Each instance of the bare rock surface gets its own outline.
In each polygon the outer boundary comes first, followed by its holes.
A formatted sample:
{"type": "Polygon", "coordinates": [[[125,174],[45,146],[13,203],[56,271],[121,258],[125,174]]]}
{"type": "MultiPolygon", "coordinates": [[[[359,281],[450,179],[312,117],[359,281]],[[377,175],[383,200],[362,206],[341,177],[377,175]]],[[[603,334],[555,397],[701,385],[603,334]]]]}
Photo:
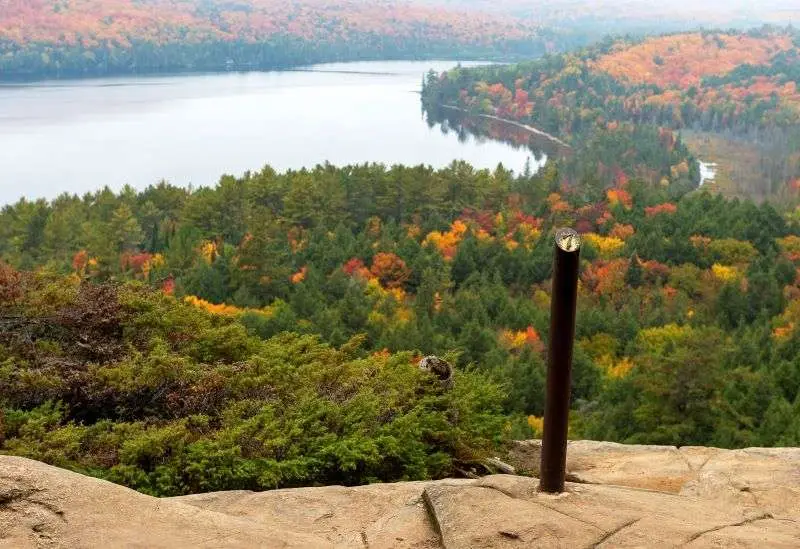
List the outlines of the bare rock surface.
{"type": "MultiPolygon", "coordinates": [[[[0,548],[83,548],[118,547],[177,548],[270,547],[403,548],[652,547],[714,548],[719,547],[800,547],[800,449],[750,449],[733,451],[688,447],[630,446],[577,440],[568,446],[568,491],[559,495],[540,494],[535,477],[496,475],[475,479],[379,484],[352,488],[337,486],[260,492],[237,491],[158,499],[116,485],[21,458],[0,456],[0,548]]],[[[506,461],[523,471],[537,472],[540,447],[538,440],[517,443],[506,461]]]]}
{"type": "MultiPolygon", "coordinates": [[[[579,483],[613,485],[641,488],[764,508],[779,514],[793,512],[800,517],[800,448],[752,448],[735,450],[701,447],[645,446],[589,441],[569,441],[567,455],[567,479],[579,483]]],[[[521,472],[538,475],[541,450],[541,440],[515,442],[507,460],[521,472]]]]}
{"type": "MultiPolygon", "coordinates": [[[[685,453],[672,446],[650,446],[628,445],[606,442],[584,441],[570,441],[568,445],[567,460],[568,479],[578,482],[598,484],[612,484],[672,492],[679,492],[682,486],[694,477],[693,472],[704,460],[720,451],[716,449],[697,449],[698,455],[685,453]]],[[[522,471],[538,475],[541,450],[541,440],[516,442],[511,450],[509,462],[522,471]]]]}
{"type": "Polygon", "coordinates": [[[176,501],[167,501],[141,494],[124,487],[22,458],[0,456],[0,549],[40,548],[185,547],[254,547],[277,548],[323,547],[330,546],[324,539],[279,529],[241,518],[211,511],[176,501]]]}
{"type": "Polygon", "coordinates": [[[428,518],[422,495],[429,482],[409,482],[393,484],[378,484],[351,488],[336,486],[254,492],[223,492],[179,497],[166,500],[190,504],[205,509],[247,519],[261,525],[321,537],[337,547],[406,548],[439,548],[438,536],[428,518]]]}

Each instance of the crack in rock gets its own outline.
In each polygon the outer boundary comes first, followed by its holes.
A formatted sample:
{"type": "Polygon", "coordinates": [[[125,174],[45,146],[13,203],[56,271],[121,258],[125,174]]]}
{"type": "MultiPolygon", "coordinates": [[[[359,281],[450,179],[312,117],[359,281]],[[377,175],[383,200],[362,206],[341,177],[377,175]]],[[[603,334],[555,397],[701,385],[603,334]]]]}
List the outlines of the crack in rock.
{"type": "Polygon", "coordinates": [[[673,447],[673,451],[677,453],[685,462],[690,473],[695,473],[697,472],[692,465],[690,461],[688,456],[678,448],[677,447],[673,447]]]}
{"type": "Polygon", "coordinates": [[[64,517],[65,512],[49,502],[36,499],[30,499],[28,500],[31,505],[38,506],[48,511],[59,518],[66,523],[66,519],[64,517]]]}
{"type": "MultiPolygon", "coordinates": [[[[36,541],[36,546],[41,548],[52,546],[55,537],[59,531],[58,522],[65,523],[64,511],[49,501],[43,501],[35,496],[47,490],[32,487],[20,488],[10,488],[0,489],[0,514],[11,513],[12,517],[19,516],[28,517],[28,527],[32,536],[36,541]]],[[[6,537],[0,534],[0,540],[6,537]]]]}
{"type": "Polygon", "coordinates": [[[428,517],[435,532],[436,532],[439,545],[442,549],[446,549],[442,528],[437,515],[434,504],[427,490],[424,490],[422,494],[422,498],[428,517]]]}
{"type": "MultiPolygon", "coordinates": [[[[475,485],[472,487],[494,490],[512,499],[519,499],[511,493],[496,486],[485,484],[481,484],[479,485],[475,485]]],[[[526,499],[522,501],[527,501],[526,499]]]]}
{"type": "Polygon", "coordinates": [[[572,519],[582,523],[595,529],[605,532],[605,530],[593,523],[579,517],[570,514],[553,507],[537,501],[530,502],[550,510],[561,515],[572,519]]]}
{"type": "Polygon", "coordinates": [[[762,520],[773,519],[773,515],[770,513],[763,513],[763,514],[735,523],[720,525],[694,534],[687,539],[682,545],[683,546],[687,545],[690,543],[707,534],[727,528],[743,526],[749,524],[762,520]]]}
{"type": "Polygon", "coordinates": [[[324,520],[332,518],[336,515],[332,512],[328,512],[316,517],[313,521],[314,523],[324,520]]]}
{"type": "Polygon", "coordinates": [[[688,455],[684,452],[680,448],[675,447],[675,451],[681,456],[686,463],[690,473],[693,473],[692,478],[681,486],[681,490],[690,482],[699,480],[699,475],[702,470],[715,455],[713,454],[708,455],[704,460],[697,468],[693,467],[688,455]]]}
{"type": "Polygon", "coordinates": [[[604,534],[599,540],[591,545],[589,549],[595,549],[601,546],[603,543],[623,530],[633,525],[642,519],[642,517],[640,517],[629,521],[621,525],[613,530],[606,532],[604,534]]]}
{"type": "Polygon", "coordinates": [[[711,459],[716,456],[713,455],[709,455],[697,469],[696,472],[699,473],[711,460],[711,459]]]}
{"type": "Polygon", "coordinates": [[[501,536],[508,539],[517,541],[524,542],[524,537],[529,533],[538,530],[538,526],[533,526],[520,531],[515,531],[503,530],[497,531],[501,536]]]}

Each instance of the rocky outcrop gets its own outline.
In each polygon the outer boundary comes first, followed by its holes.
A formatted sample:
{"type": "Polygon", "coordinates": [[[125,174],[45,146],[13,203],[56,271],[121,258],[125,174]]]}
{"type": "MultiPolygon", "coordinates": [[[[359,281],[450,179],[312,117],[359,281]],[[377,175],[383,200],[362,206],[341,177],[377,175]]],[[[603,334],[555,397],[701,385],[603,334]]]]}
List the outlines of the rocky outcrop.
{"type": "Polygon", "coordinates": [[[44,548],[179,547],[322,547],[325,540],[286,530],[277,530],[266,524],[208,510],[184,503],[150,497],[117,485],[21,458],[0,456],[0,547],[11,549],[44,548]]]}
{"type": "MultiPolygon", "coordinates": [[[[0,456],[0,548],[147,547],[209,547],[502,548],[553,547],[800,547],[800,449],[754,449],[730,451],[707,448],[632,446],[583,441],[570,443],[568,454],[569,491],[556,496],[539,493],[536,478],[498,474],[478,479],[382,484],[351,488],[336,486],[262,492],[226,492],[160,499],[149,497],[116,485],[20,458],[0,456]]],[[[535,472],[538,467],[538,440],[516,444],[509,461],[519,469],[535,472]]]]}
{"type": "MultiPolygon", "coordinates": [[[[717,505],[732,505],[756,509],[784,518],[800,518],[800,448],[753,448],[734,450],[700,447],[642,446],[590,441],[569,441],[567,455],[567,478],[576,483],[615,485],[667,492],[712,501],[717,505]]],[[[535,440],[515,443],[508,458],[521,472],[533,475],[538,474],[542,442],[535,440]]]]}

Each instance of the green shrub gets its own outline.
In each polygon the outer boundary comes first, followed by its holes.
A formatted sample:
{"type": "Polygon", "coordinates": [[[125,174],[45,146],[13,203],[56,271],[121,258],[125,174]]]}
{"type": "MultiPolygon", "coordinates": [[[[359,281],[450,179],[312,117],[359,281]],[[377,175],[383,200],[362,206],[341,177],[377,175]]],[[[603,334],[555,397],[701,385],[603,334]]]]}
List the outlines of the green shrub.
{"type": "Polygon", "coordinates": [[[96,475],[153,495],[168,496],[215,490],[272,488],[335,483],[349,485],[371,482],[437,478],[453,473],[454,460],[475,459],[504,440],[505,421],[501,408],[506,395],[484,375],[459,371],[450,390],[416,367],[411,353],[360,355],[358,339],[337,350],[315,336],[284,333],[265,340],[250,334],[239,320],[217,317],[135,285],[116,288],[81,286],[70,303],[45,320],[27,312],[29,323],[2,335],[4,361],[0,367],[0,403],[5,413],[3,452],[32,458],[96,475]],[[32,326],[57,336],[58,345],[36,345],[23,333],[32,326]],[[119,351],[115,356],[97,355],[79,344],[87,338],[119,351]],[[106,291],[106,302],[99,305],[88,297],[106,291]],[[70,329],[73,318],[80,318],[81,333],[70,329]]]}

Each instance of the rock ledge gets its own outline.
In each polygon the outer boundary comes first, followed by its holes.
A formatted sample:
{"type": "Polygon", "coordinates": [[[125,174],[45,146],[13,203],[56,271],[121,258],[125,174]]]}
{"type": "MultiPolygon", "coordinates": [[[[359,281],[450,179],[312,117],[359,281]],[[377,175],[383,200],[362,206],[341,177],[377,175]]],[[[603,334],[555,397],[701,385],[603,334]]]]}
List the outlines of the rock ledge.
{"type": "MultiPolygon", "coordinates": [[[[601,442],[571,441],[568,452],[568,492],[555,496],[539,493],[535,477],[496,475],[478,479],[399,483],[350,488],[338,486],[262,492],[224,492],[163,499],[149,497],[113,484],[21,458],[0,456],[0,548],[151,547],[187,548],[258,547],[454,548],[601,547],[800,547],[800,449],[750,449],[733,451],[692,447],[628,446],[601,442]]],[[[540,444],[537,440],[516,443],[508,460],[520,470],[536,473],[540,444]]]]}

